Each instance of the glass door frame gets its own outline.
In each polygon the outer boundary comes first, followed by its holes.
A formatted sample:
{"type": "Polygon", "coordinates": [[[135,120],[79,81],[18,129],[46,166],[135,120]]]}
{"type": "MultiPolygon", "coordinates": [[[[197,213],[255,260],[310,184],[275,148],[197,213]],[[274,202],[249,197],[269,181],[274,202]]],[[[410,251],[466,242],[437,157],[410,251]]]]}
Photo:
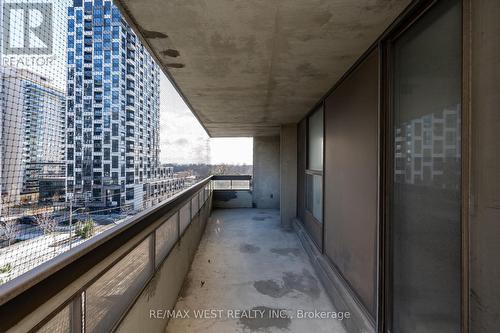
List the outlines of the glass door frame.
{"type": "MultiPolygon", "coordinates": [[[[393,66],[394,54],[392,47],[394,41],[436,4],[438,0],[423,0],[411,4],[407,11],[379,41],[378,46],[381,61],[380,62],[379,90],[380,96],[379,114],[380,136],[380,157],[379,220],[379,241],[378,306],[377,331],[391,333],[392,329],[392,300],[393,296],[392,283],[392,275],[393,271],[392,262],[391,210],[394,164],[394,143],[393,127],[394,123],[393,88],[393,78],[394,70],[393,66]]],[[[470,160],[470,86],[469,82],[470,46],[470,0],[462,0],[462,30],[461,99],[461,196],[460,200],[461,248],[461,288],[460,292],[461,304],[461,332],[466,333],[469,329],[469,242],[470,160]]]]}
{"type": "Polygon", "coordinates": [[[325,224],[324,219],[325,185],[325,179],[324,175],[325,165],[325,119],[325,112],[324,101],[322,101],[305,116],[306,123],[305,136],[306,136],[305,143],[305,155],[304,182],[303,186],[305,191],[304,196],[304,212],[306,221],[303,222],[306,223],[312,228],[310,235],[315,244],[320,252],[324,253],[324,232],[325,224]],[[323,147],[322,148],[322,170],[309,169],[309,141],[310,131],[309,127],[310,117],[317,112],[322,112],[323,147]],[[314,216],[312,211],[307,208],[307,195],[308,187],[307,180],[308,176],[321,176],[322,192],[322,198],[321,203],[322,207],[321,217],[321,221],[317,220],[314,216]]]}

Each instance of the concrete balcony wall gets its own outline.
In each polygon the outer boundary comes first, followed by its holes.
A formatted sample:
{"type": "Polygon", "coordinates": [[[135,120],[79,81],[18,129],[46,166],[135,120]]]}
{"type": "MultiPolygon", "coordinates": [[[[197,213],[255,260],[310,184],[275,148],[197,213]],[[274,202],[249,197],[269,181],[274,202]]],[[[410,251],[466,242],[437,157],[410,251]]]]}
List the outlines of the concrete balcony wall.
{"type": "Polygon", "coordinates": [[[280,209],[280,136],[270,136],[268,137],[254,137],[253,158],[253,206],[256,208],[269,208],[280,209]]]}
{"type": "Polygon", "coordinates": [[[253,198],[251,190],[219,190],[214,192],[213,197],[213,204],[214,208],[252,208],[252,200],[253,198]]]}

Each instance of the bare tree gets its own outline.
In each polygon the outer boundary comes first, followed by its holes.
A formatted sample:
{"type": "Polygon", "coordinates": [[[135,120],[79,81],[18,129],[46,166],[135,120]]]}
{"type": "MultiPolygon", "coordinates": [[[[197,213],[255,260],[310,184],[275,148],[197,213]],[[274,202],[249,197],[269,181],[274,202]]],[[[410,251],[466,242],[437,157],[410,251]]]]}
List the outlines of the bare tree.
{"type": "Polygon", "coordinates": [[[50,234],[56,231],[56,230],[58,223],[51,215],[47,213],[44,213],[36,217],[36,224],[41,228],[43,233],[46,235],[50,234]]]}
{"type": "Polygon", "coordinates": [[[14,219],[12,219],[0,223],[0,235],[1,239],[5,240],[8,242],[8,246],[10,246],[13,240],[17,238],[19,232],[18,227],[18,221],[14,219]]]}
{"type": "Polygon", "coordinates": [[[227,174],[228,168],[228,166],[224,164],[221,164],[214,166],[214,174],[221,175],[227,174]]]}
{"type": "Polygon", "coordinates": [[[49,214],[51,213],[44,213],[36,217],[36,221],[37,225],[41,228],[44,235],[54,234],[53,235],[53,240],[54,244],[51,246],[53,246],[54,254],[55,256],[56,250],[56,243],[55,245],[56,236],[55,232],[58,225],[58,222],[49,214]]]}

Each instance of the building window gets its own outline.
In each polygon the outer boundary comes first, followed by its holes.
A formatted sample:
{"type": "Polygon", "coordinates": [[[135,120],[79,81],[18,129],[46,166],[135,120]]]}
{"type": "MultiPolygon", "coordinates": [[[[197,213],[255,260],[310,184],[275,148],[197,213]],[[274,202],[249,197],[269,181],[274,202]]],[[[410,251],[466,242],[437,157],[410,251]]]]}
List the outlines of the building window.
{"type": "Polygon", "coordinates": [[[323,109],[321,108],[313,113],[308,120],[308,140],[307,144],[308,158],[308,165],[307,169],[317,171],[323,171],[323,109]]]}
{"type": "Polygon", "coordinates": [[[323,146],[324,142],[323,123],[323,107],[317,110],[308,118],[307,145],[307,158],[306,181],[306,208],[318,222],[322,223],[323,207],[323,146]]]}
{"type": "Polygon", "coordinates": [[[126,191],[126,200],[134,200],[134,188],[127,188],[126,191]]]}

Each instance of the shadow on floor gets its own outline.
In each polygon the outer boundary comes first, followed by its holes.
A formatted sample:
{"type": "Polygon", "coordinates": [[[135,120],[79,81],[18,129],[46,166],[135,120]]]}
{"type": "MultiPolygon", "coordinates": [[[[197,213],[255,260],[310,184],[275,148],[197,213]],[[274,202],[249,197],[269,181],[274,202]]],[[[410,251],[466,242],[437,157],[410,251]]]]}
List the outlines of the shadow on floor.
{"type": "Polygon", "coordinates": [[[281,229],[278,210],[255,209],[226,209],[213,212],[182,290],[166,332],[171,333],[211,332],[215,333],[254,332],[345,332],[336,312],[328,298],[295,234],[281,229]],[[308,319],[300,317],[322,315],[329,317],[308,319]]]}

